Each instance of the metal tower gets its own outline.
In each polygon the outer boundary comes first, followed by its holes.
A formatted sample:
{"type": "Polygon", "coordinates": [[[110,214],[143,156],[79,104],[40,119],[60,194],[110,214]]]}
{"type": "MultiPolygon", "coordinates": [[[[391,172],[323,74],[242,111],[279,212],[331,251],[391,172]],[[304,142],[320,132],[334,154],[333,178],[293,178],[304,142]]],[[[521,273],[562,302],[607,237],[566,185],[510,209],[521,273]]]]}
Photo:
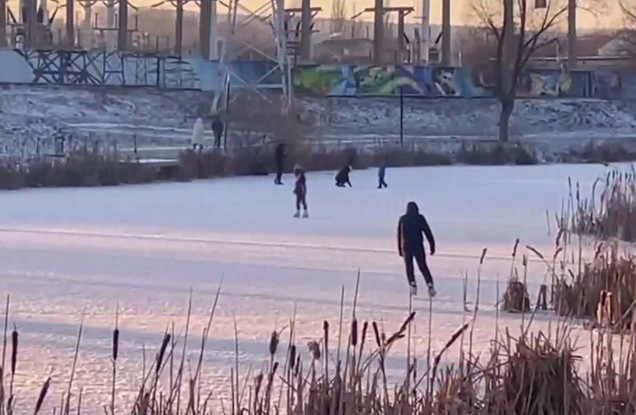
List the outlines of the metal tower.
{"type": "MultiPolygon", "coordinates": [[[[292,66],[287,43],[288,36],[286,24],[285,0],[265,0],[254,9],[250,9],[236,0],[230,0],[229,4],[219,1],[219,5],[227,8],[227,22],[228,30],[223,37],[219,57],[219,73],[222,84],[214,100],[213,111],[220,111],[241,94],[248,93],[256,94],[268,101],[276,104],[264,91],[276,91],[280,93],[282,100],[280,109],[282,113],[287,113],[293,106],[293,86],[291,74],[292,66]],[[268,60],[273,65],[260,78],[254,81],[243,79],[234,65],[240,55],[246,51],[251,51],[268,60]],[[257,23],[269,28],[272,32],[276,47],[275,57],[263,50],[248,40],[240,39],[237,35],[241,29],[252,23],[257,23]],[[237,14],[240,9],[243,19],[237,22],[237,14]],[[239,84],[241,88],[233,88],[239,84]]],[[[213,18],[212,26],[216,25],[213,18]]]]}

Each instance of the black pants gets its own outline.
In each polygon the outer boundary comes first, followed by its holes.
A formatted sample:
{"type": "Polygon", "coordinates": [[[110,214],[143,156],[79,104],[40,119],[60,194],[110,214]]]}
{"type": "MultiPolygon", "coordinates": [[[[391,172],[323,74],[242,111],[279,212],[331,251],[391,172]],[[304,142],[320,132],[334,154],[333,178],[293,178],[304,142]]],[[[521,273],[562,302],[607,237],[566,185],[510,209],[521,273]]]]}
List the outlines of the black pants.
{"type": "Polygon", "coordinates": [[[276,161],[276,174],[275,183],[277,184],[281,184],[282,182],[283,166],[283,162],[281,161],[276,161]]]}
{"type": "Polygon", "coordinates": [[[296,196],[296,209],[299,210],[301,209],[301,205],[305,211],[307,210],[306,195],[302,193],[297,193],[296,196]]]}
{"type": "Polygon", "coordinates": [[[221,143],[222,133],[216,132],[214,132],[215,140],[214,146],[216,149],[220,149],[221,147],[221,143]]]}
{"type": "Polygon", "coordinates": [[[426,262],[426,258],[423,248],[414,252],[404,252],[404,258],[406,269],[406,273],[409,284],[414,285],[415,283],[414,268],[413,259],[417,262],[418,267],[422,274],[427,284],[428,285],[433,284],[433,278],[426,262]]]}
{"type": "Polygon", "coordinates": [[[384,179],[384,177],[379,177],[379,183],[378,187],[379,189],[388,187],[384,179]]]}

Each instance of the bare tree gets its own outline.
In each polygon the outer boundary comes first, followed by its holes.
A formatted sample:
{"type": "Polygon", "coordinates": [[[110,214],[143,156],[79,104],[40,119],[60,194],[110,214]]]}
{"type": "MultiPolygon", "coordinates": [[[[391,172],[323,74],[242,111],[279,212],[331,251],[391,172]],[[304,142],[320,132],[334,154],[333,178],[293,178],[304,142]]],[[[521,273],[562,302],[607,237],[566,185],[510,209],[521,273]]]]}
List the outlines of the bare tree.
{"type": "Polygon", "coordinates": [[[625,28],[619,33],[617,39],[619,43],[616,48],[616,52],[621,55],[626,55],[632,59],[636,58],[636,0],[626,1],[624,0],[620,2],[625,28]]]}
{"type": "MultiPolygon", "coordinates": [[[[350,35],[353,40],[362,36],[361,32],[362,28],[360,23],[357,19],[352,19],[350,22],[350,35]]],[[[355,1],[352,2],[351,12],[352,16],[356,16],[358,14],[357,5],[355,1]]]]}
{"type": "Polygon", "coordinates": [[[344,32],[347,19],[346,12],[346,0],[333,0],[332,4],[331,19],[331,33],[334,34],[338,33],[342,34],[344,32]]]}
{"type": "Polygon", "coordinates": [[[562,0],[503,0],[503,7],[500,0],[473,0],[475,12],[494,38],[495,46],[495,55],[492,64],[494,95],[499,101],[501,108],[499,119],[499,141],[509,141],[509,127],[510,119],[514,109],[516,96],[519,84],[531,58],[536,52],[556,41],[550,32],[566,14],[567,6],[562,0]]]}

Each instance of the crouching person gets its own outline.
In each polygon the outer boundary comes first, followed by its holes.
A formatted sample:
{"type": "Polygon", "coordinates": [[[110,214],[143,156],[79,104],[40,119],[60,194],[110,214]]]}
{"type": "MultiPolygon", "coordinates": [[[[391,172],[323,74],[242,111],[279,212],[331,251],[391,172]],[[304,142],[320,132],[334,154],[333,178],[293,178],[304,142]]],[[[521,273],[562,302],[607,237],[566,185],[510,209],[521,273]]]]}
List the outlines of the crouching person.
{"type": "Polygon", "coordinates": [[[349,175],[352,170],[352,166],[348,165],[343,167],[343,168],[339,170],[335,177],[336,185],[338,187],[345,187],[345,184],[352,188],[352,186],[349,175]]]}

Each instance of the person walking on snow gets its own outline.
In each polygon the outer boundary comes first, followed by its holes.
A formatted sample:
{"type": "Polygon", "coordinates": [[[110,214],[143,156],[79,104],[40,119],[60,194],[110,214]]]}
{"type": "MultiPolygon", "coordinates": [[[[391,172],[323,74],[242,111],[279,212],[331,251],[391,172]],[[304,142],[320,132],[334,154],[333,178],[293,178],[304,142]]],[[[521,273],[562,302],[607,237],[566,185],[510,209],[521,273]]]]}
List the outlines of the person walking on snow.
{"type": "Polygon", "coordinates": [[[275,153],[276,173],[275,184],[279,185],[283,185],[282,180],[282,176],[284,168],[284,161],[287,155],[286,152],[286,148],[285,143],[279,143],[275,149],[275,153]]]}
{"type": "Polygon", "coordinates": [[[349,165],[343,167],[343,168],[339,170],[335,177],[336,185],[338,187],[345,187],[345,184],[349,185],[349,187],[353,187],[350,181],[349,175],[353,168],[349,165]]]}
{"type": "Polygon", "coordinates": [[[307,191],[307,187],[305,173],[304,169],[299,165],[294,165],[294,172],[296,179],[294,190],[294,193],[296,197],[296,212],[294,216],[296,218],[300,217],[300,211],[302,206],[303,212],[303,218],[308,218],[308,210],[306,201],[307,191]]]}
{"type": "Polygon", "coordinates": [[[216,149],[220,149],[221,147],[221,139],[223,135],[224,131],[224,124],[219,115],[215,115],[211,127],[214,134],[215,141],[214,144],[214,148],[216,149]]]}
{"type": "Polygon", "coordinates": [[[199,117],[195,122],[192,133],[191,140],[192,150],[196,151],[198,148],[201,152],[203,149],[203,142],[205,131],[202,118],[199,117]]]}
{"type": "Polygon", "coordinates": [[[386,170],[387,166],[387,158],[385,158],[382,164],[379,168],[378,173],[378,183],[379,181],[378,189],[380,189],[388,187],[388,186],[385,181],[386,170]]]}
{"type": "Polygon", "coordinates": [[[406,274],[412,295],[417,295],[417,285],[415,280],[413,260],[415,260],[427,284],[429,294],[432,298],[436,295],[433,278],[427,264],[423,242],[423,233],[429,243],[431,256],[435,254],[435,242],[433,234],[424,216],[420,214],[417,203],[410,201],[407,205],[407,209],[405,215],[401,216],[399,220],[397,232],[398,248],[399,255],[404,259],[406,270],[406,274]]]}

